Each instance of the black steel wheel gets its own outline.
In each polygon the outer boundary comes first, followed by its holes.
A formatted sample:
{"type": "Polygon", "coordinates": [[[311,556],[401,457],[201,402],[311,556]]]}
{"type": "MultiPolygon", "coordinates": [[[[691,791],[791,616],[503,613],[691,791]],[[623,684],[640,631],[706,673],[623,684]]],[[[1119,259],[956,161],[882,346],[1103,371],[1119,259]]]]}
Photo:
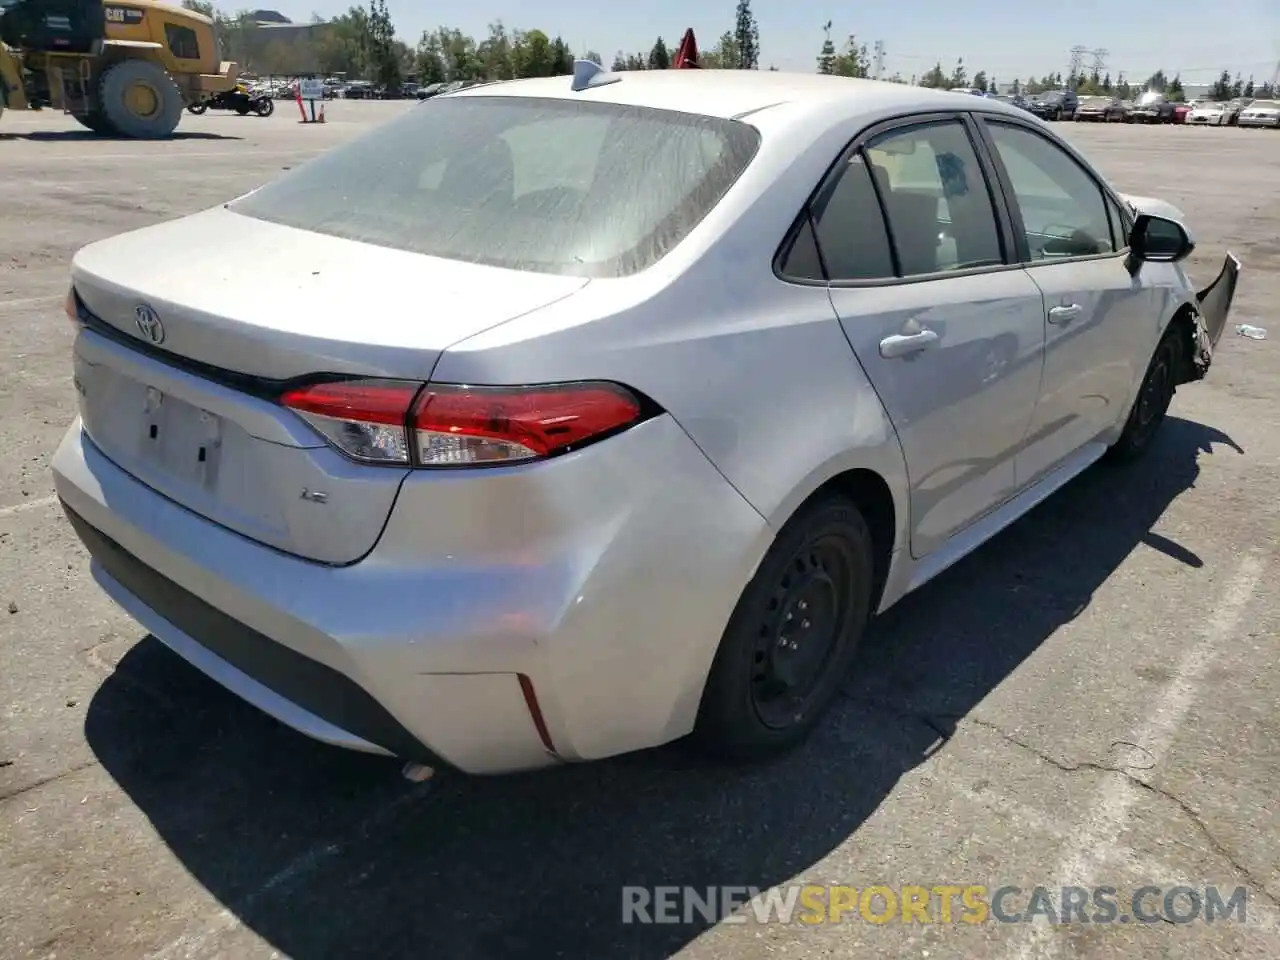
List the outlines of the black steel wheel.
{"type": "Polygon", "coordinates": [[[1148,450],[1164,421],[1176,390],[1182,355],[1181,326],[1176,324],[1167,331],[1157,347],[1140,386],[1128,419],[1120,437],[1107,453],[1111,459],[1121,461],[1133,460],[1148,450]]]}
{"type": "Polygon", "coordinates": [[[703,694],[694,739],[706,751],[720,757],[743,759],[765,756],[791,747],[803,740],[835,698],[869,618],[874,573],[873,548],[868,526],[855,504],[843,497],[831,494],[810,502],[784,527],[740,599],[723,636],[703,694]]]}

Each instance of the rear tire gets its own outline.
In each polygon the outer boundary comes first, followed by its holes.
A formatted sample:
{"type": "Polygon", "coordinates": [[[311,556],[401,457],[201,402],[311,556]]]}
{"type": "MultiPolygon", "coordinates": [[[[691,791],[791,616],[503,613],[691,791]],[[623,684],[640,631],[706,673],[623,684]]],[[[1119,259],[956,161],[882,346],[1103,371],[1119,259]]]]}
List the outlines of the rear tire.
{"type": "Polygon", "coordinates": [[[739,760],[757,759],[779,753],[800,744],[835,700],[870,616],[874,570],[873,540],[859,508],[844,496],[828,495],[809,503],[785,525],[741,596],[722,637],[703,694],[692,742],[703,752],[720,759],[739,760]]]}
{"type": "Polygon", "coordinates": [[[1116,463],[1133,461],[1148,451],[1164,421],[1175,391],[1182,360],[1182,325],[1174,322],[1165,333],[1155,351],[1139,389],[1122,434],[1107,452],[1107,458],[1116,463]]]}
{"type": "Polygon", "coordinates": [[[201,115],[207,112],[208,108],[207,103],[199,102],[201,103],[193,103],[187,106],[187,110],[194,115],[201,115]]]}
{"type": "Polygon", "coordinates": [[[264,118],[271,116],[274,111],[274,102],[270,99],[265,97],[256,102],[255,107],[255,111],[259,117],[264,118]]]}
{"type": "Polygon", "coordinates": [[[124,60],[106,70],[99,81],[99,105],[102,114],[122,136],[137,139],[164,139],[170,137],[178,126],[184,106],[182,95],[177,85],[159,65],[145,60],[124,60]]]}

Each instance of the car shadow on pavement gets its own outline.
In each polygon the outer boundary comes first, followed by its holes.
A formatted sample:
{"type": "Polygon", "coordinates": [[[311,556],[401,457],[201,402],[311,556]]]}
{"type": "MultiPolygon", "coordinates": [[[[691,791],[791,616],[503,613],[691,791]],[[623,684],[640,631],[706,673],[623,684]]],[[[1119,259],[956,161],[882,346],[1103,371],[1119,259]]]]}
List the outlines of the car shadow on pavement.
{"type": "MultiPolygon", "coordinates": [[[[751,767],[714,766],[695,761],[677,746],[603,762],[505,778],[472,778],[445,774],[422,786],[399,780],[397,763],[331,749],[294,734],[222,690],[150,638],[133,647],[96,694],[86,720],[86,738],[103,766],[145,815],[183,867],[245,925],[294,960],[349,956],[491,958],[539,957],[666,958],[707,929],[709,921],[695,913],[686,924],[622,925],[624,886],[770,886],[787,882],[849,839],[909,771],[921,763],[967,713],[1064,623],[1071,621],[1130,552],[1143,543],[1196,566],[1195,554],[1149,532],[1171,502],[1195,483],[1200,455],[1239,447],[1219,431],[1171,417],[1149,458],[1129,467],[1092,469],[991,543],[890,612],[874,625],[842,698],[807,746],[775,762],[751,767]]],[[[197,922],[184,935],[198,939],[205,932],[197,922]]],[[[206,941],[209,956],[220,951],[217,939],[206,941]]]]}
{"type": "MultiPolygon", "coordinates": [[[[72,130],[68,131],[34,131],[26,133],[0,132],[0,140],[26,140],[36,142],[65,142],[100,141],[138,142],[133,138],[100,134],[87,130],[72,130]]],[[[208,132],[178,131],[167,137],[165,141],[200,140],[220,141],[227,140],[243,140],[243,137],[208,132]]]]}

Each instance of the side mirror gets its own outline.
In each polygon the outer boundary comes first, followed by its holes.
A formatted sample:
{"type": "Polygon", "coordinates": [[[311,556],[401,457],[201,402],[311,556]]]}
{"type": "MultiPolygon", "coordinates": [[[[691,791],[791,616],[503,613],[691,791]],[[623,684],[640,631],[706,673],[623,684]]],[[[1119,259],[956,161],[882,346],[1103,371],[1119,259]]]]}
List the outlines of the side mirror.
{"type": "Polygon", "coordinates": [[[1129,244],[1132,256],[1139,262],[1149,261],[1174,263],[1185,259],[1195,248],[1194,242],[1181,224],[1173,220],[1144,213],[1137,216],[1129,238],[1129,244]]]}

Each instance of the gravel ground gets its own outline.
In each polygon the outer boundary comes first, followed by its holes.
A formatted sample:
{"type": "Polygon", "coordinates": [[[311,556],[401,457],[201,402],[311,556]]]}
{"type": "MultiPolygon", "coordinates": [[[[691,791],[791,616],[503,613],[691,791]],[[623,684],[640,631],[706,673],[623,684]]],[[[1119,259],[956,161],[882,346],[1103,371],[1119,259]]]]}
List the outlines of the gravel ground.
{"type": "Polygon", "coordinates": [[[1280,135],[1268,131],[1068,125],[1062,127],[1124,191],[1165,197],[1185,209],[1201,243],[1190,270],[1207,283],[1229,247],[1246,266],[1232,321],[1271,327],[1272,340],[1223,339],[1208,381],[1181,390],[1157,450],[1140,466],[1095,469],[878,623],[840,706],[806,749],[773,764],[746,770],[700,768],[674,749],[531,776],[404,783],[395,765],[314,745],[245,706],[178,660],[113,607],[88,579],[86,557],[53,502],[48,460],[75,411],[69,376],[70,330],[60,311],[70,256],[83,243],[226,200],[407,106],[336,103],[325,126],[299,126],[287,103],[269,120],[215,114],[184,118],[181,139],[165,145],[94,140],[56,114],[5,115],[0,125],[0,529],[0,956],[17,958],[514,957],[662,958],[980,957],[1189,958],[1280,956],[1280,623],[1275,589],[1280,447],[1280,330],[1272,308],[1280,290],[1280,135]],[[840,923],[711,923],[697,911],[672,923],[622,924],[624,886],[790,886],[1018,886],[1004,913],[1024,911],[1038,885],[1057,907],[1063,884],[1116,887],[1121,915],[1140,887],[1247,888],[1246,922],[1015,923],[919,922],[870,923],[855,910],[840,923]]]}

